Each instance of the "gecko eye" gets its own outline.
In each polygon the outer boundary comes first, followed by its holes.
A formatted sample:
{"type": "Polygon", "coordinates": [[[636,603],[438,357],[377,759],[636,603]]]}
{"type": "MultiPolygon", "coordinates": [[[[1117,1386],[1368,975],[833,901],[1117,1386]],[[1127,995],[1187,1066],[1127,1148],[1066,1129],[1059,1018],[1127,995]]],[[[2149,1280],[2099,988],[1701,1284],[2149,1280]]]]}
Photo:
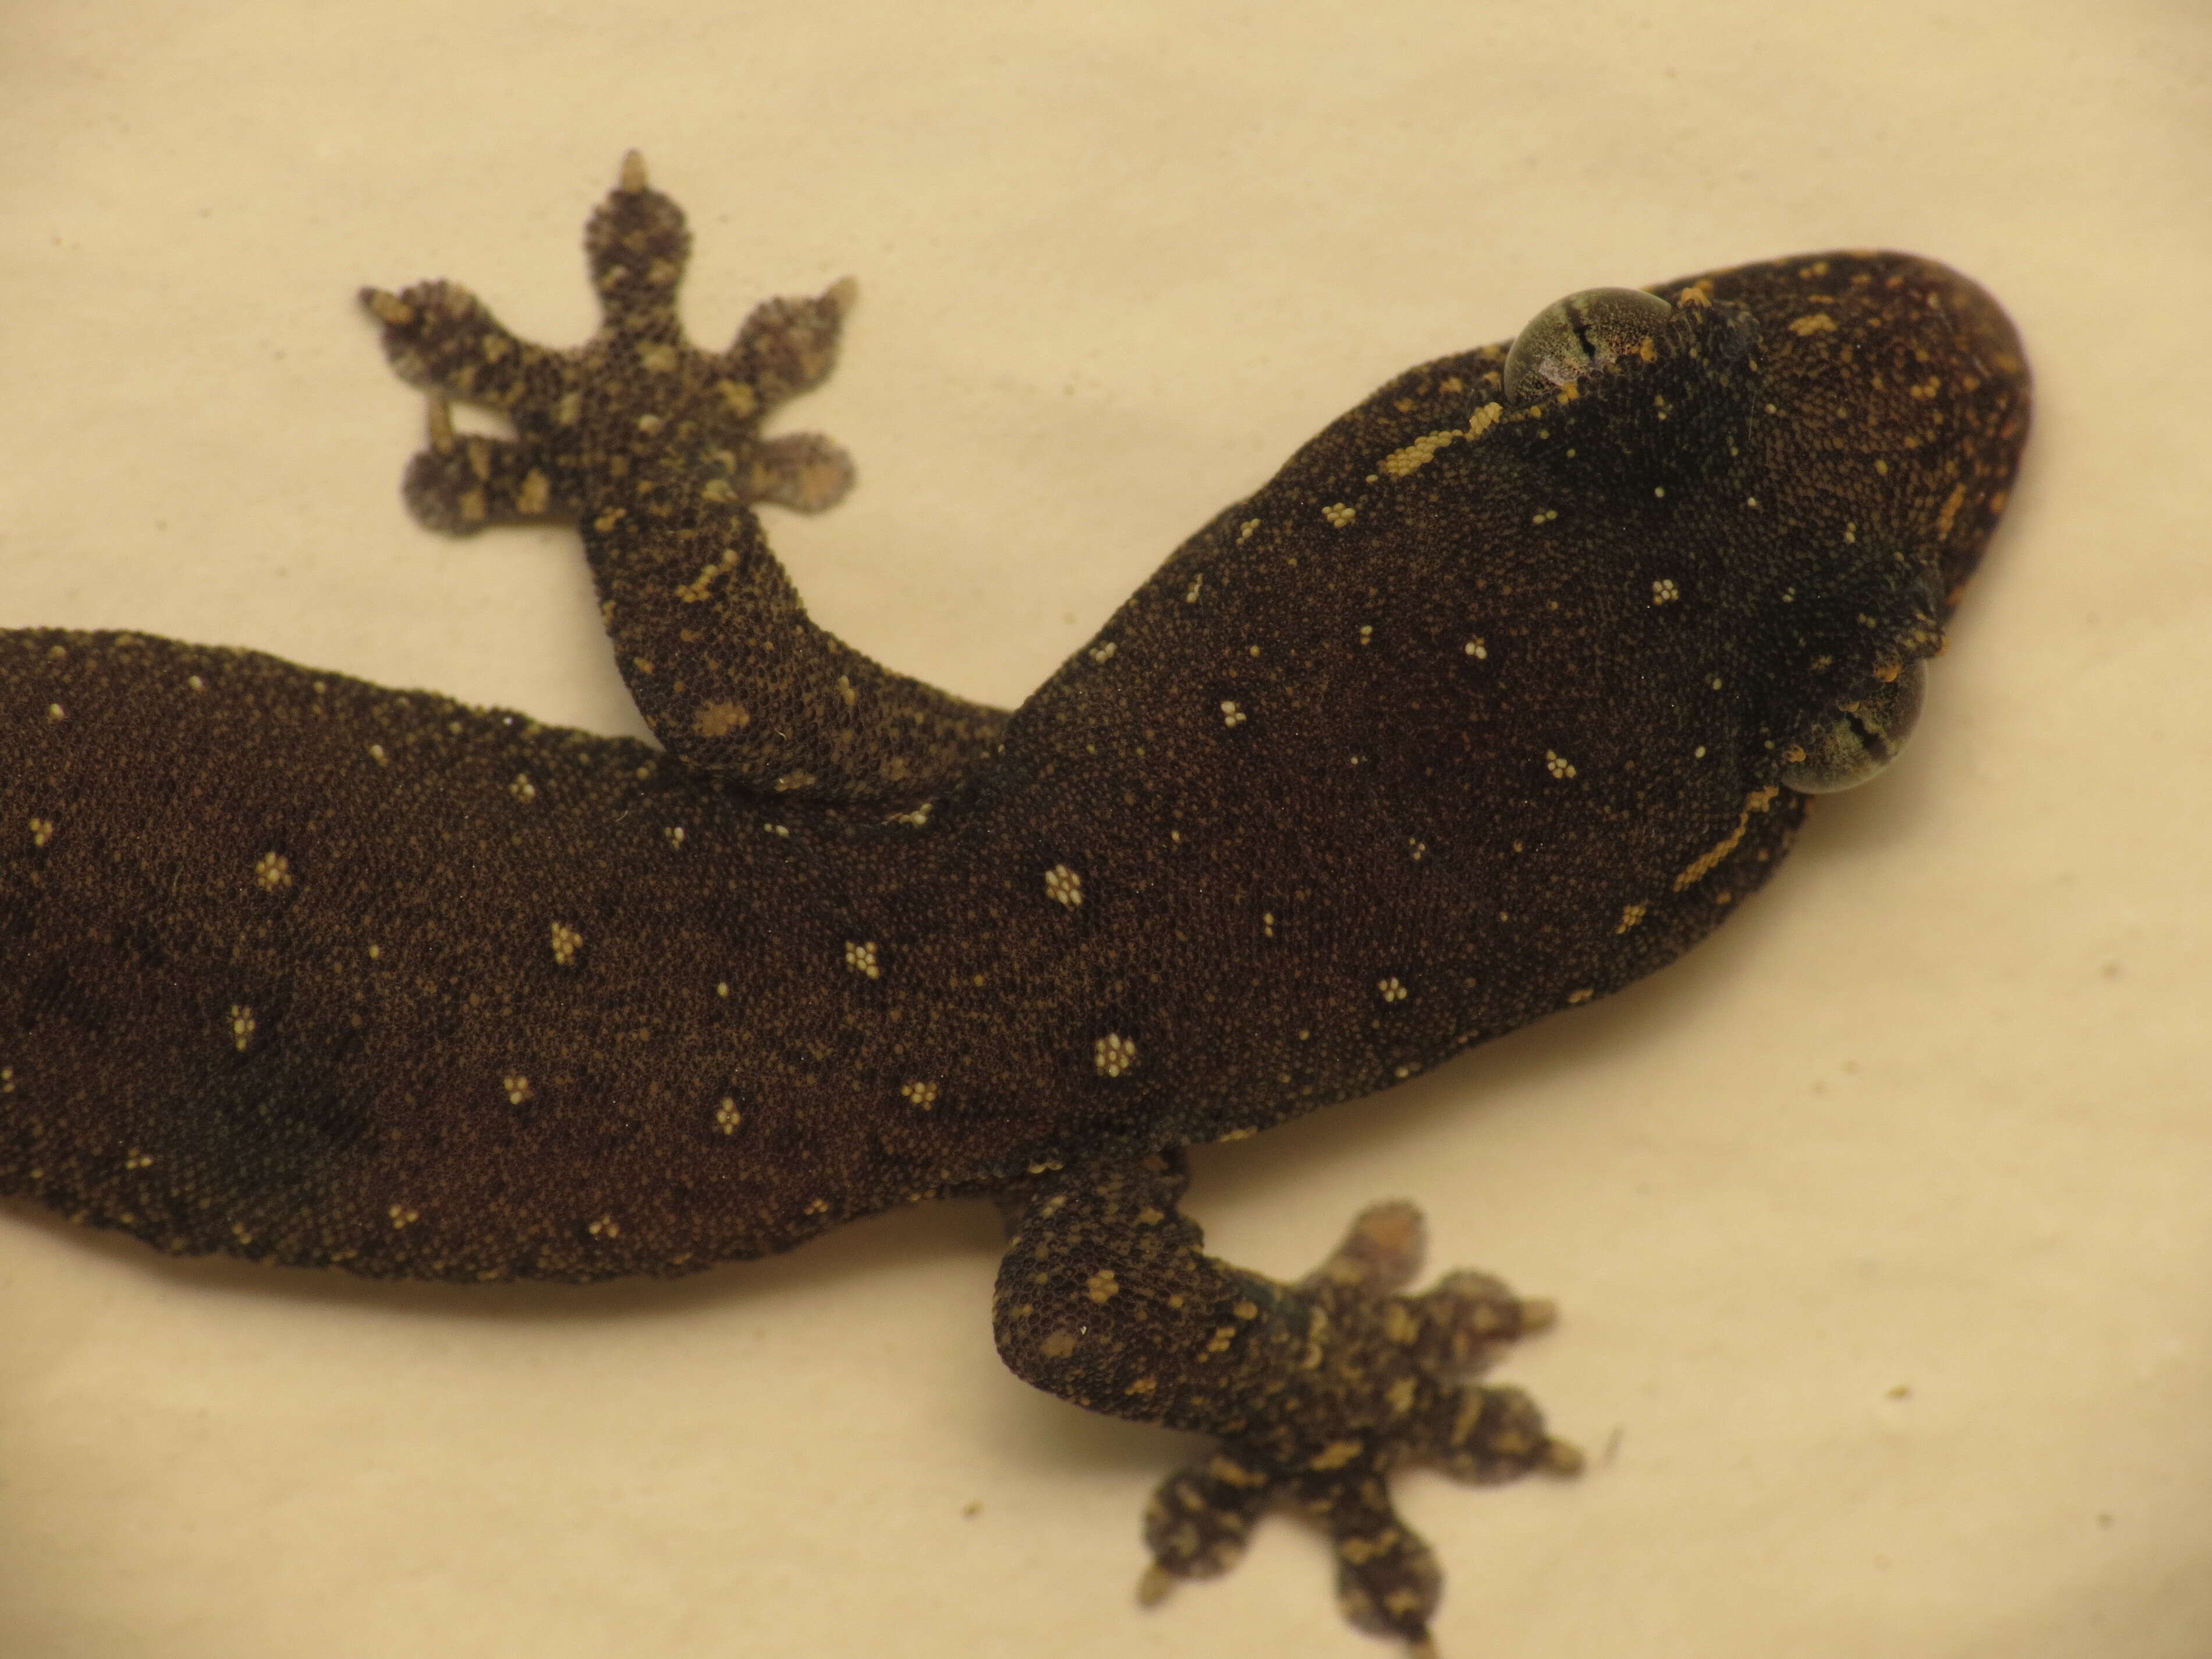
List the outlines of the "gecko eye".
{"type": "Polygon", "coordinates": [[[1893,681],[1879,684],[1869,696],[1841,705],[1804,744],[1805,757],[1784,767],[1781,781],[1791,788],[1805,793],[1832,793],[1865,782],[1885,768],[1901,749],[1917,721],[1923,702],[1925,677],[1923,664],[1917,659],[1905,663],[1893,681]]]}
{"type": "Polygon", "coordinates": [[[1651,295],[1631,289],[1601,288],[1577,292],[1548,306],[1522,328],[1510,348],[1502,373],[1507,398],[1517,403],[1533,402],[1590,373],[1608,368],[1634,349],[1674,313],[1674,307],[1651,295]]]}

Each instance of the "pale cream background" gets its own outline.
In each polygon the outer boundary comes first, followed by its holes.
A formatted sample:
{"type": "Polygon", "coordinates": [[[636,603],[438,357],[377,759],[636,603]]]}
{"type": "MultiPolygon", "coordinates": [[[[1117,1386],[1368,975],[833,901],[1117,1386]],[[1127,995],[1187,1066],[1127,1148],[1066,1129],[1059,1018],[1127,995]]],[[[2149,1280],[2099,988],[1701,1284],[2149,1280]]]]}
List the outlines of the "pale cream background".
{"type": "MultiPolygon", "coordinates": [[[[1224,1253],[1268,1271],[1302,1271],[1363,1200],[1403,1193],[1430,1206],[1442,1261],[1482,1263],[1563,1300],[1566,1321],[1508,1367],[1596,1457],[1587,1479],[1474,1493],[1423,1475],[1402,1491],[1452,1574],[1438,1632],[1448,1656],[2198,1658],[2212,1650],[2212,1111],[2206,1077],[2208,253],[2212,253],[2212,25],[2196,0],[1735,3],[763,3],[170,4],[82,0],[0,14],[1,623],[132,626],[633,731],[569,537],[512,532],[455,546],[410,526],[394,489],[421,419],[350,302],[355,283],[452,275],[541,340],[587,330],[577,229],[630,144],[694,215],[690,318],[719,340],[757,295],[862,276],[845,368],[787,422],[836,434],[863,470],[849,505],[772,532],[823,620],[895,665],[1009,702],[1043,677],[1179,538],[1390,372],[1511,330],[1558,294],[1828,245],[1893,244],[1954,260],[2013,308],[2041,379],[2028,470],[1905,764],[1876,787],[1825,806],[1776,886],[1679,969],[1370,1101],[1200,1158],[1195,1207],[1224,1253]]],[[[859,1659],[862,1656],[1352,1656],[1385,1652],[1338,1624],[1318,1542],[1278,1520],[1234,1577],[1135,1610],[1138,1505],[1186,1440],[1091,1419],[1024,1389],[995,1364],[987,1322],[994,1224],[975,1206],[884,1218],[786,1258],[664,1287],[397,1289],[155,1256],[12,1206],[0,1224],[0,1655],[8,1659],[859,1659]]]]}

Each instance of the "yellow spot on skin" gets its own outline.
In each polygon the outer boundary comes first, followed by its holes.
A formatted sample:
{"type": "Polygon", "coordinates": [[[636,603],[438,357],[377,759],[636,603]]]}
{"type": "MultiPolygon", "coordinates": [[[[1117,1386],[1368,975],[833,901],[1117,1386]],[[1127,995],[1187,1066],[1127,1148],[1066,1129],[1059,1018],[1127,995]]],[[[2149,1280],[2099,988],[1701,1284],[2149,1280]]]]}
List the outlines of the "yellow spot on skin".
{"type": "Polygon", "coordinates": [[[1044,886],[1048,896],[1072,910],[1079,908],[1083,902],[1082,881],[1079,872],[1060,863],[1044,873],[1044,886]]]}
{"type": "Polygon", "coordinates": [[[1224,726],[1231,729],[1245,721],[1247,717],[1234,700],[1224,700],[1219,706],[1224,726]]]}
{"type": "Polygon", "coordinates": [[[1595,994],[1593,988],[1580,988],[1569,993],[1566,1000],[1570,1006],[1578,1005],[1590,1000],[1595,994]]]}
{"type": "Polygon", "coordinates": [[[1802,337],[1807,337],[1814,334],[1836,331],[1837,325],[1832,317],[1825,313],[1813,313],[1795,319],[1789,325],[1791,332],[1802,337]]]}
{"type": "Polygon", "coordinates": [[[565,922],[556,921],[550,923],[550,947],[556,963],[564,966],[572,965],[583,941],[581,933],[565,922]]]}
{"type": "Polygon", "coordinates": [[[1110,1269],[1103,1269],[1091,1276],[1086,1281],[1086,1295],[1095,1303],[1103,1306],[1111,1300],[1120,1291],[1115,1273],[1110,1269]]]}
{"type": "Polygon", "coordinates": [[[46,717],[50,722],[59,722],[66,718],[66,712],[63,705],[56,702],[49,704],[46,712],[46,717]]]}
{"type": "Polygon", "coordinates": [[[1386,1400],[1394,1415],[1401,1415],[1412,1408],[1418,1395],[1418,1384],[1413,1377],[1405,1376],[1395,1381],[1386,1392],[1386,1400]]]}
{"type": "Polygon", "coordinates": [[[1939,514],[1936,526],[1938,537],[1948,537],[1957,514],[1966,500],[1966,488],[1963,483],[1954,486],[1939,514]]]}
{"type": "Polygon", "coordinates": [[[125,1158],[124,1168],[127,1170],[137,1170],[149,1167],[155,1160],[150,1155],[133,1148],[125,1158]]]}
{"type": "Polygon", "coordinates": [[[388,764],[388,757],[386,751],[380,744],[374,744],[368,745],[367,751],[374,762],[380,766],[388,764]]]}
{"type": "Polygon", "coordinates": [[[1339,501],[1322,507],[1322,515],[1332,527],[1341,529],[1349,526],[1356,519],[1356,508],[1339,501]]]}
{"type": "Polygon", "coordinates": [[[1109,1078],[1118,1078],[1133,1070],[1137,1062],[1137,1046],[1133,1041],[1117,1033],[1109,1033],[1097,1039],[1094,1046],[1094,1063],[1098,1074],[1109,1078]]]}
{"type": "Polygon", "coordinates": [[[532,1099],[534,1092],[528,1077],[520,1073],[508,1073],[501,1079],[502,1089],[510,1103],[519,1106],[532,1099]]]}
{"type": "Polygon", "coordinates": [[[612,1239],[620,1237],[620,1227],[611,1216],[603,1216],[588,1224],[587,1231],[593,1237],[612,1239]]]}
{"type": "Polygon", "coordinates": [[[804,1213],[810,1215],[827,1214],[830,1208],[830,1201],[823,1198],[818,1197],[811,1200],[804,1208],[804,1213]]]}
{"type": "Polygon", "coordinates": [[[939,1085],[933,1081],[917,1080],[902,1085],[899,1093],[914,1104],[924,1109],[933,1108],[939,1094],[939,1085]]]}
{"type": "Polygon", "coordinates": [[[1680,599],[1680,589],[1672,579],[1662,578],[1653,580],[1652,586],[1652,602],[1655,606],[1674,602],[1680,599]]]}
{"type": "Polygon", "coordinates": [[[15,1073],[12,1066],[0,1066],[0,1094],[13,1093],[15,1087],[15,1073]]]}
{"type": "Polygon", "coordinates": [[[1077,1345],[1077,1339],[1073,1334],[1064,1331],[1058,1331],[1046,1337],[1040,1346],[1040,1351],[1047,1358],[1063,1358],[1073,1353],[1077,1345]]]}
{"type": "Polygon", "coordinates": [[[1261,524],[1261,520],[1255,518],[1243,522],[1239,527],[1237,539],[1240,544],[1248,539],[1255,532],[1261,524]]]}
{"type": "Polygon", "coordinates": [[[520,803],[527,804],[535,799],[538,792],[534,784],[526,774],[518,774],[508,786],[508,793],[520,803]]]}
{"type": "Polygon", "coordinates": [[[1156,1377],[1147,1375],[1138,1378],[1130,1383],[1125,1390],[1126,1394],[1136,1395],[1147,1395],[1153,1392],[1158,1385],[1156,1377]]]}
{"type": "Polygon", "coordinates": [[[1115,642],[1109,641],[1091,648],[1088,653],[1091,660],[1095,664],[1103,664],[1113,658],[1116,649],[1115,642]]]}
{"type": "Polygon", "coordinates": [[[1752,812],[1765,811],[1779,792],[1776,787],[1769,787],[1749,793],[1735,830],[1674,879],[1674,890],[1679,892],[1686,889],[1715,868],[1738,847],[1747,830],[1752,812]]]}
{"type": "Polygon", "coordinates": [[[881,971],[878,958],[878,946],[872,941],[864,943],[848,942],[844,947],[844,958],[848,968],[872,980],[880,978],[881,971]]]}
{"type": "Polygon", "coordinates": [[[395,1229],[404,1229],[412,1223],[420,1219],[419,1211],[401,1204],[395,1203],[388,1207],[387,1213],[395,1229]]]}
{"type": "Polygon", "coordinates": [[[186,683],[188,689],[198,692],[205,690],[205,683],[200,676],[195,674],[187,677],[186,683]]]}
{"type": "Polygon", "coordinates": [[[701,705],[693,718],[692,727],[695,735],[710,738],[721,737],[750,725],[750,712],[741,705],[729,700],[719,700],[701,705]]]}
{"type": "Polygon", "coordinates": [[[670,826],[664,829],[663,834],[672,848],[680,849],[685,842],[685,831],[683,826],[670,826]]]}
{"type": "Polygon", "coordinates": [[[1410,995],[1408,990],[1396,976],[1393,975],[1379,981],[1377,988],[1385,1003],[1394,1003],[1404,1000],[1410,995]]]}
{"type": "Polygon", "coordinates": [[[1562,781],[1572,778],[1577,775],[1571,763],[1555,752],[1547,750],[1546,757],[1547,769],[1554,779],[1562,781]]]}
{"type": "Polygon", "coordinates": [[[1632,903],[1624,907],[1620,921],[1616,929],[1616,934],[1625,933],[1638,925],[1648,912],[1648,907],[1640,903],[1632,903]]]}
{"type": "Polygon", "coordinates": [[[1486,644],[1480,636],[1468,640],[1463,648],[1465,654],[1478,659],[1486,659],[1487,655],[1486,644]]]}
{"type": "Polygon", "coordinates": [[[34,847],[44,847],[52,841],[56,832],[56,823],[52,819],[32,816],[28,820],[29,830],[34,847]]]}
{"type": "Polygon", "coordinates": [[[637,359],[641,366],[649,373],[663,374],[673,371],[678,362],[678,354],[675,346],[661,342],[652,342],[641,346],[637,351],[637,359]]]}
{"type": "Polygon", "coordinates": [[[271,851],[264,854],[257,861],[254,872],[256,883],[265,890],[274,892],[291,886],[294,880],[288,859],[280,853],[271,851]]]}
{"type": "Polygon", "coordinates": [[[1202,588],[1204,575],[1201,572],[1198,576],[1194,577],[1186,591],[1184,598],[1186,603],[1194,604],[1197,602],[1202,588]]]}
{"type": "Polygon", "coordinates": [[[515,507],[518,512],[526,515],[536,515],[544,513],[550,502],[550,481],[542,471],[533,469],[526,477],[516,495],[515,507]]]}
{"type": "Polygon", "coordinates": [[[235,1048],[241,1052],[246,1049],[257,1028],[254,1012],[250,1006],[234,1004],[230,1006],[228,1014],[228,1026],[235,1048]]]}
{"type": "Polygon", "coordinates": [[[733,1097],[725,1097],[718,1104],[715,1115],[715,1124],[718,1130],[725,1135],[734,1135],[742,1122],[742,1115],[733,1097]]]}
{"type": "Polygon", "coordinates": [[[1358,1455],[1363,1449],[1363,1443],[1356,1439],[1344,1439],[1332,1443],[1310,1462],[1309,1468],[1317,1472],[1328,1472],[1343,1468],[1358,1455]]]}

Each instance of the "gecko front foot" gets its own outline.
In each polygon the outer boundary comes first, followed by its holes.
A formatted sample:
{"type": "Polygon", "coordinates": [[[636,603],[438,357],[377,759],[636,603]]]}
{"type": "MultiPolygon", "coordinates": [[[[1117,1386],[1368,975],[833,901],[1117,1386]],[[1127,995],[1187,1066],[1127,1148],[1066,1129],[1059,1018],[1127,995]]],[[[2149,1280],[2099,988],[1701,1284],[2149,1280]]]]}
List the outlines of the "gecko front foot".
{"type": "Polygon", "coordinates": [[[1403,1293],[1420,1267],[1425,1227],[1413,1205],[1394,1201],[1367,1209],[1319,1269],[1292,1284],[1271,1280],[1204,1255],[1200,1231],[1177,1207],[1188,1177],[1180,1156],[1166,1154],[1055,1173],[1022,1186],[1005,1200],[1014,1222],[994,1316],[1001,1357],[1025,1380],[1090,1408],[1219,1437],[1216,1452],[1168,1478],[1148,1504],[1144,1531],[1154,1559],[1139,1588],[1142,1600],[1157,1601],[1177,1579],[1218,1576],[1236,1563],[1259,1516],[1279,1502],[1306,1512],[1329,1532],[1337,1558],[1339,1604],[1355,1625],[1425,1648],[1443,1575],[1430,1547],[1394,1510],[1387,1483],[1393,1470],[1424,1462],[1469,1482],[1498,1483],[1540,1468],[1567,1474],[1582,1467],[1579,1451],[1547,1434],[1540,1412],[1523,1392],[1474,1382],[1518,1338],[1554,1322],[1551,1303],[1520,1297],[1489,1274],[1455,1271],[1418,1295],[1403,1293]]]}
{"type": "Polygon", "coordinates": [[[1419,1296],[1395,1294],[1418,1273],[1425,1245],[1422,1217],[1413,1205],[1395,1201],[1370,1207],[1323,1265],[1293,1288],[1312,1302],[1310,1346],[1276,1414],[1164,1481],[1147,1506],[1144,1533],[1155,1560],[1139,1585],[1147,1603],[1164,1597],[1176,1579],[1218,1576],[1237,1563],[1252,1525],[1272,1503],[1286,1502],[1328,1531],[1338,1561],[1338,1604],[1355,1626],[1428,1649],[1426,1626],[1441,1595],[1443,1574],[1431,1547],[1395,1511],[1387,1486],[1391,1469],[1424,1461],[1471,1483],[1501,1483],[1536,1469],[1570,1474],[1583,1467],[1578,1449],[1547,1434],[1540,1412],[1523,1391],[1472,1382],[1517,1338],[1551,1325],[1557,1315],[1548,1300],[1517,1297],[1500,1280],[1482,1273],[1456,1271],[1419,1296]]]}
{"type": "Polygon", "coordinates": [[[755,308],[726,350],[705,352],[685,336],[677,300],[692,243],[681,208],[650,185],[635,152],[586,228],[586,262],[603,319],[592,338],[574,349],[551,349],[517,337],[467,289],[445,281],[362,292],[395,370],[428,394],[428,445],[408,465],[403,493],[419,521],[453,534],[520,520],[574,520],[580,530],[619,670],[647,725],[677,760],[769,794],[905,810],[953,786],[995,753],[1006,715],[892,672],[814,623],[751,509],[761,502],[817,512],[846,495],[854,473],[845,451],[817,433],[763,434],[771,413],[828,376],[857,289],[849,277],[812,296],[770,299],[755,308]],[[459,400],[501,412],[514,429],[507,439],[455,430],[450,410],[459,400]]]}

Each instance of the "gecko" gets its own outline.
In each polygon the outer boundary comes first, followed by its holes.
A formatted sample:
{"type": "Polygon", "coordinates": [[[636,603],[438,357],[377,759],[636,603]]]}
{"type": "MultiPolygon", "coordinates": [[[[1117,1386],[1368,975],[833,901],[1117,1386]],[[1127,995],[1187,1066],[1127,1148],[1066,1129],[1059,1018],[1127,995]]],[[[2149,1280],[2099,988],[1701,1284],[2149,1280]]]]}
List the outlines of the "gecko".
{"type": "Polygon", "coordinates": [[[2007,502],[2029,422],[2030,377],[2014,326],[1984,291],[1944,265],[1900,252],[1822,252],[1559,300],[1508,341],[1429,361],[1388,381],[1200,530],[1017,710],[978,705],[881,665],[811,621],[755,508],[824,509],[850,488],[854,465],[827,437],[763,432],[772,414],[829,374],[854,286],[762,303],[720,353],[690,343],[677,309],[690,232],[633,152],[585,237],[602,325],[574,349],[524,342],[454,283],[362,291],[392,368],[427,395],[428,439],[403,483],[415,517],[456,535],[524,520],[577,526],[620,672],[657,743],[599,737],[232,650],[118,632],[0,631],[0,1189],[162,1249],[388,1278],[476,1282],[678,1274],[793,1248],[843,1221],[932,1198],[994,1199],[1008,1235],[991,1315],[1003,1361],[1030,1384],[1090,1410],[1212,1436],[1215,1450],[1165,1478],[1145,1510],[1143,1599],[1230,1569],[1270,1508],[1303,1511],[1331,1538],[1344,1615],[1427,1655],[1443,1571],[1390,1500],[1392,1472],[1420,1462],[1479,1484],[1580,1466],[1525,1393],[1481,1378],[1555,1310],[1480,1272],[1452,1272],[1418,1291],[1425,1224],[1409,1202],[1371,1206],[1310,1275],[1285,1283],[1212,1258],[1183,1208],[1188,1145],[1230,1140],[1425,1073],[1470,1046],[1602,997],[1678,957],[1767,881],[1818,797],[1878,774],[1909,736],[1951,613],[2007,502]],[[510,436],[457,430],[456,399],[503,416],[510,436]]]}

